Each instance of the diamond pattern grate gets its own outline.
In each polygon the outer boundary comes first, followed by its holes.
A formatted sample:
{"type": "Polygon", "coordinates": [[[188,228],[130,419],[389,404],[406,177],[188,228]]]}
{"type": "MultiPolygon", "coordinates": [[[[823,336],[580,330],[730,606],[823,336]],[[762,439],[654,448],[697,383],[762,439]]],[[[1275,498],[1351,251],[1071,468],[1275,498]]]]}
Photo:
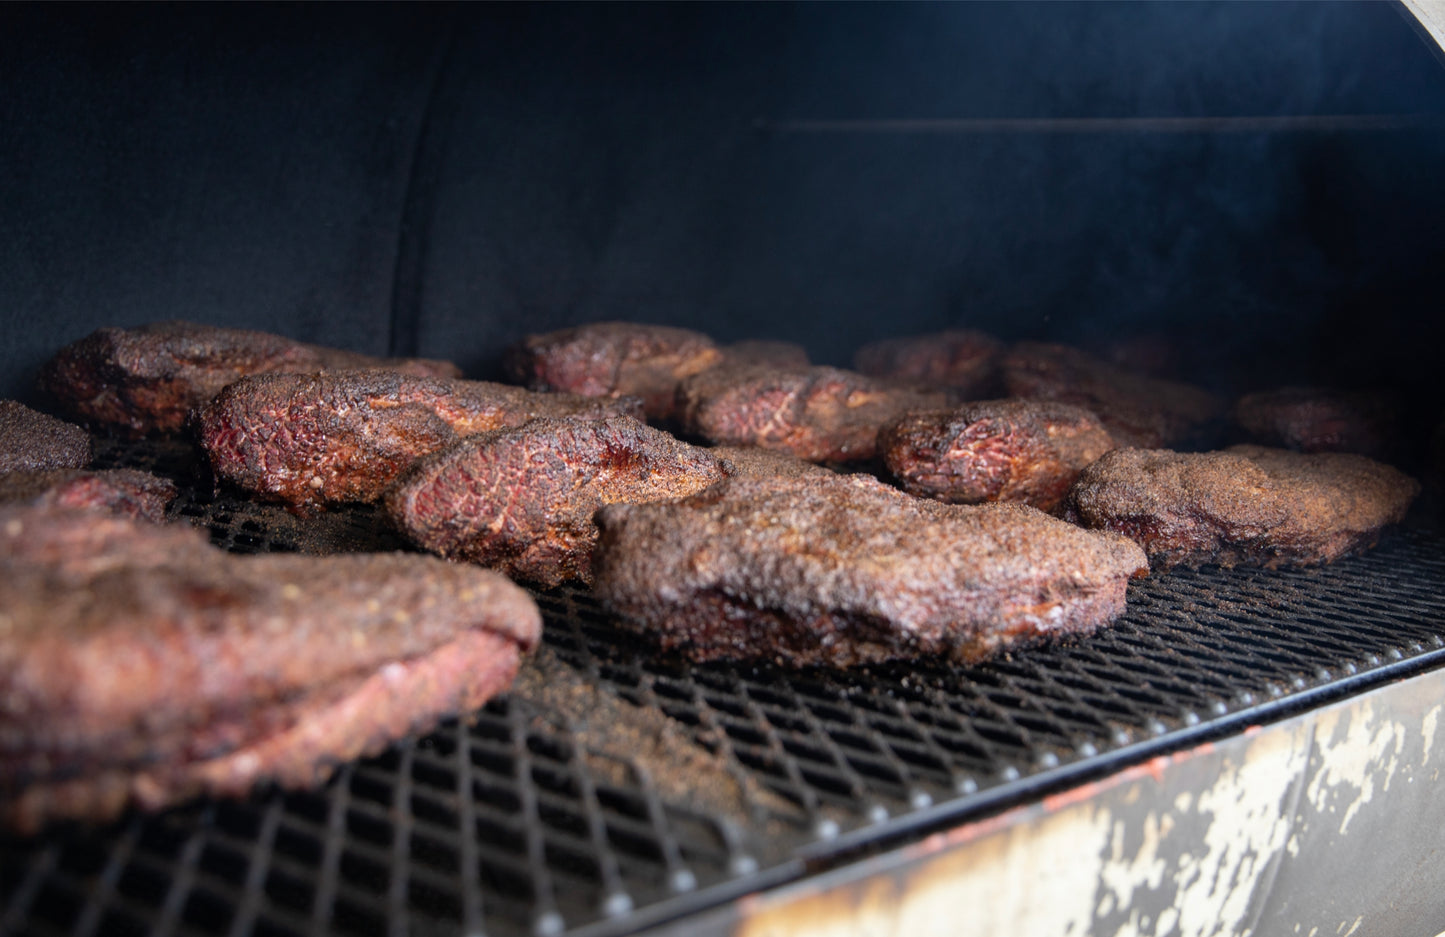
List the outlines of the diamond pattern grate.
{"type": "MultiPolygon", "coordinates": [[[[564,588],[537,596],[548,623],[538,677],[472,715],[399,743],[380,757],[345,766],[319,791],[259,791],[246,801],[196,803],[153,817],[131,816],[106,829],[59,828],[35,839],[0,839],[0,934],[386,934],[599,935],[628,933],[724,902],[865,848],[878,848],[1077,779],[1445,662],[1445,537],[1407,529],[1367,554],[1319,569],[1287,571],[1177,571],[1133,584],[1125,618],[1089,639],[1043,647],[978,666],[892,665],[845,672],[728,665],[695,666],[653,651],[613,624],[584,591],[564,588]]],[[[213,542],[236,552],[401,548],[375,513],[359,508],[308,521],[213,490],[186,446],[151,442],[103,448],[101,464],[139,465],[176,477],[184,489],[172,513],[211,530],[213,542]]]]}

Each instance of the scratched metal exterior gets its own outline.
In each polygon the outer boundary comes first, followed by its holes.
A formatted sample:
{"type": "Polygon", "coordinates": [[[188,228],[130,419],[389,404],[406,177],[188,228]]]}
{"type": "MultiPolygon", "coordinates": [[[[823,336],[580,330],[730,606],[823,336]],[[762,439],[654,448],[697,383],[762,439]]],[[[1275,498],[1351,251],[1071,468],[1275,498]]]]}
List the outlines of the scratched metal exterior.
{"type": "Polygon", "coordinates": [[[941,832],[882,856],[782,888],[672,932],[702,935],[845,937],[892,934],[914,937],[1149,934],[1212,935],[1433,935],[1445,928],[1445,872],[1439,831],[1445,826],[1441,776],[1445,758],[1445,672],[1435,671],[1242,734],[1169,754],[988,819],[941,832]]]}

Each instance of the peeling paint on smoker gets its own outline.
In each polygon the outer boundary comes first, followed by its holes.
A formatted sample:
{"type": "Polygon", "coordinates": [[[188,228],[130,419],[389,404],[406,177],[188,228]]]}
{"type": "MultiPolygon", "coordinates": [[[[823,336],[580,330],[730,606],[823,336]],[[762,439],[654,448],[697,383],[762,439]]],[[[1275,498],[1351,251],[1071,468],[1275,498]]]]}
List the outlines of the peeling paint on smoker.
{"type": "Polygon", "coordinates": [[[825,873],[740,903],[733,933],[750,937],[927,937],[961,934],[982,937],[1028,934],[1199,937],[1288,934],[1303,937],[1436,932],[1445,917],[1445,869],[1436,831],[1445,825],[1445,798],[1435,796],[1439,782],[1445,671],[1437,671],[1212,744],[1153,760],[1050,798],[930,837],[910,848],[825,873]]]}

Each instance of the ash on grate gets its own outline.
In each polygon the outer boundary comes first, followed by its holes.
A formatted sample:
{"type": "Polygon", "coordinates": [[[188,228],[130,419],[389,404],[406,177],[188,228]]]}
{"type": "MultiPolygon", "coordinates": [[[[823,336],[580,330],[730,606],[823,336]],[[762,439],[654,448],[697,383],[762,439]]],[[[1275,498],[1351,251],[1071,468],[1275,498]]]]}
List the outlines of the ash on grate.
{"type": "Polygon", "coordinates": [[[726,759],[702,746],[681,726],[659,710],[642,708],[626,701],[568,664],[544,643],[523,666],[511,690],[514,699],[522,699],[542,710],[537,731],[547,732],[546,716],[559,717],[572,733],[573,739],[596,775],[619,787],[630,787],[636,780],[626,776],[624,765],[630,762],[645,770],[663,801],[704,815],[732,817],[744,824],[766,820],[769,816],[798,817],[797,806],[768,788],[751,774],[731,771],[726,759]]]}

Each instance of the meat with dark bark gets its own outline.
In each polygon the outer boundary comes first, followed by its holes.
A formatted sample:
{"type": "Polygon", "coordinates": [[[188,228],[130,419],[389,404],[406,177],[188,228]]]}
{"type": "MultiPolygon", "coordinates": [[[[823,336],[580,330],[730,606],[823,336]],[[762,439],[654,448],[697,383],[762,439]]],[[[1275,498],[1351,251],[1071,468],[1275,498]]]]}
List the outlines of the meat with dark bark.
{"type": "Polygon", "coordinates": [[[0,399],[0,473],[15,471],[78,468],[88,465],[92,457],[92,440],[83,428],[32,409],[16,401],[0,399]]]}
{"type": "Polygon", "coordinates": [[[674,327],[627,322],[601,322],[540,334],[529,335],[508,350],[503,363],[511,379],[534,390],[567,392],[587,396],[640,396],[646,416],[654,420],[672,417],[678,381],[723,361],[723,354],[711,338],[700,332],[674,327]]]}
{"type": "Polygon", "coordinates": [[[277,372],[308,373],[327,370],[387,367],[412,375],[447,378],[460,377],[460,370],[450,362],[421,359],[389,359],[304,343],[270,333],[171,321],[130,328],[103,328],[65,347],[42,368],[39,385],[79,419],[139,436],[154,432],[174,433],[183,429],[192,412],[213,398],[223,387],[246,375],[277,372]]]}
{"type": "Polygon", "coordinates": [[[912,412],[888,424],[880,434],[879,447],[887,469],[909,493],[951,503],[1022,502],[1052,513],[1059,505],[1082,469],[1115,446],[1096,416],[1083,408],[1046,401],[1009,399],[973,402],[950,410],[912,412]]]}
{"type": "Polygon", "coordinates": [[[166,508],[177,495],[176,485],[171,481],[148,472],[132,469],[88,470],[82,469],[54,469],[39,471],[11,472],[0,476],[0,504],[20,504],[103,511],[157,523],[164,521],[166,508]]]}
{"type": "Polygon", "coordinates": [[[687,378],[678,387],[679,410],[684,429],[717,444],[758,446],[787,452],[812,462],[869,460],[875,456],[878,431],[884,424],[910,410],[946,406],[948,395],[900,388],[854,372],[823,366],[788,370],[762,366],[719,366],[687,378]]]}
{"type": "Polygon", "coordinates": [[[1143,551],[1123,536],[1086,531],[1020,504],[960,506],[918,499],[862,475],[783,478],[732,478],[679,502],[607,506],[597,514],[602,533],[596,554],[594,593],[625,623],[692,659],[771,659],[785,664],[849,666],[888,659],[939,655],[963,661],[977,660],[1024,642],[1052,636],[1089,633],[1123,613],[1127,580],[1148,571],[1143,551]]]}
{"type": "Polygon", "coordinates": [[[774,340],[745,340],[721,346],[722,359],[718,364],[747,365],[767,365],[783,368],[805,368],[811,365],[807,350],[801,345],[790,342],[774,340]]]}
{"type": "Polygon", "coordinates": [[[1225,410],[1221,400],[1201,388],[1126,371],[1074,348],[1062,345],[1030,342],[1017,344],[1002,357],[999,367],[1007,396],[1048,400],[1085,407],[1095,413],[1118,445],[1144,448],[1185,447],[1206,444],[1216,435],[1225,410]]]}
{"type": "Polygon", "coordinates": [[[601,505],[679,498],[707,487],[724,477],[720,463],[708,450],[689,445],[627,416],[596,420],[574,417],[535,420],[516,428],[470,437],[419,463],[387,496],[387,508],[395,524],[415,543],[446,557],[473,561],[549,587],[570,579],[590,581],[597,530],[592,517],[601,505]]]}
{"type": "Polygon", "coordinates": [[[988,395],[995,389],[997,360],[1003,349],[1002,343],[991,335],[975,330],[946,330],[941,332],[881,340],[862,347],[856,352],[854,362],[857,370],[870,376],[923,386],[956,388],[965,399],[988,395]]]}
{"type": "Polygon", "coordinates": [[[383,369],[329,372],[312,375],[272,374],[244,378],[227,387],[200,413],[200,437],[217,477],[299,512],[315,511],[329,503],[374,501],[412,463],[469,435],[521,424],[538,416],[640,414],[636,398],[598,400],[569,394],[544,394],[497,383],[416,377],[383,369]]]}
{"type": "Polygon", "coordinates": [[[752,446],[715,446],[707,450],[724,463],[724,473],[730,476],[742,475],[756,477],[795,477],[803,475],[835,475],[831,469],[799,458],[789,453],[752,446]]]}
{"type": "Polygon", "coordinates": [[[200,794],[239,796],[265,781],[298,788],[319,784],[341,762],[378,752],[398,737],[428,728],[444,716],[472,711],[511,683],[523,654],[535,646],[541,629],[537,607],[523,591],[492,572],[413,554],[354,554],[326,557],[229,555],[211,547],[197,530],[56,508],[0,508],[0,807],[0,824],[28,833],[57,818],[105,821],[130,806],[159,809],[200,794]]]}
{"type": "Polygon", "coordinates": [[[1338,453],[1306,454],[1254,446],[1238,446],[1220,451],[1187,454],[1165,450],[1115,449],[1083,471],[1066,501],[1066,517],[1087,527],[1120,532],[1141,544],[1156,568],[1212,564],[1276,567],[1326,563],[1374,545],[1384,528],[1401,521],[1421,488],[1415,480],[1389,466],[1359,455],[1338,453]]]}
{"type": "Polygon", "coordinates": [[[1244,395],[1236,402],[1232,414],[1235,424],[1255,443],[1306,452],[1352,452],[1375,457],[1383,456],[1393,448],[1398,426],[1398,408],[1389,396],[1381,393],[1355,392],[1312,387],[1286,387],[1244,395]]]}

